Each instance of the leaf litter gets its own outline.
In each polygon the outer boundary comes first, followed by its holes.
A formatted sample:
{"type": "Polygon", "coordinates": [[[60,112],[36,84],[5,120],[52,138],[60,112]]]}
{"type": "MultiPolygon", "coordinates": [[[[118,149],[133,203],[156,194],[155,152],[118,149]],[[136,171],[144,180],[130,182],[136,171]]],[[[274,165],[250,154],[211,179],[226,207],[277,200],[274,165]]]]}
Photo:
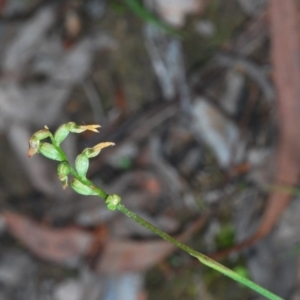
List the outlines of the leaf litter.
{"type": "Polygon", "coordinates": [[[155,284],[155,271],[162,283],[184,274],[170,298],[198,299],[204,295],[208,299],[246,299],[251,296],[245,291],[206,274],[189,259],[179,256],[169,244],[156,239],[116,213],[105,211],[104,205],[91,197],[84,199],[60,188],[54,168],[38,157],[29,163],[26,156],[28,138],[35,129],[45,125],[53,127],[70,120],[85,124],[99,122],[102,126],[99,134],[77,140],[71,135],[64,147],[71,156],[83,149],[104,140],[112,140],[116,146],[93,161],[89,174],[110,192],[121,194],[127,205],[169,233],[190,241],[198,251],[220,254],[218,240],[223,228],[233,228],[235,233],[234,244],[247,240],[259,228],[256,234],[257,244],[248,243],[243,252],[230,254],[226,261],[233,267],[247,268],[252,279],[284,297],[292,294],[296,300],[299,283],[297,277],[297,254],[287,255],[299,245],[297,196],[298,166],[298,65],[299,46],[291,28],[297,26],[295,3],[291,0],[284,2],[271,0],[268,7],[263,1],[187,1],[185,7],[169,4],[173,10],[165,7],[163,1],[147,1],[146,9],[187,32],[187,37],[177,39],[131,12],[118,1],[89,1],[85,3],[66,1],[50,3],[46,1],[28,1],[17,9],[8,0],[1,9],[0,37],[3,42],[0,51],[2,66],[0,108],[1,150],[0,171],[1,219],[2,239],[0,263],[0,281],[4,288],[1,295],[6,299],[15,299],[13,289],[21,291],[23,299],[71,299],[71,294],[80,299],[155,299],[155,295],[169,299],[161,284],[155,284]],[[197,27],[200,20],[210,21],[214,29],[209,35],[200,35],[197,27]],[[29,286],[23,286],[20,272],[26,264],[29,286]],[[9,254],[13,252],[15,264],[7,271],[7,262],[11,261],[9,254]],[[283,10],[291,17],[285,19],[280,16],[283,10]],[[150,267],[152,276],[146,275],[150,267]]]}

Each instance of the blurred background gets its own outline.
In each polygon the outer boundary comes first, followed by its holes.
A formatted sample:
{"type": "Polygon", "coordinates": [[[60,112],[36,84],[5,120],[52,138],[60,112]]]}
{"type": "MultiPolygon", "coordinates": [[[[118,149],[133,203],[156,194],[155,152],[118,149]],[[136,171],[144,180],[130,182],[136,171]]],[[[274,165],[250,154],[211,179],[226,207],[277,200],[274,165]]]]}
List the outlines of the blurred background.
{"type": "Polygon", "coordinates": [[[88,177],[109,193],[120,194],[124,205],[156,226],[201,252],[211,254],[238,244],[257,233],[254,239],[237,251],[225,255],[221,263],[287,299],[299,299],[300,208],[298,183],[300,142],[299,138],[300,70],[298,1],[294,0],[85,0],[0,0],[0,286],[0,300],[71,300],[232,299],[262,299],[256,294],[206,267],[116,211],[108,211],[101,198],[80,196],[70,189],[63,190],[56,174],[57,163],[40,156],[27,157],[28,141],[32,134],[46,125],[53,131],[62,124],[73,121],[79,124],[101,124],[100,134],[70,135],[63,145],[72,162],[83,149],[104,141],[115,142],[115,147],[104,149],[98,157],[91,160],[88,177]]]}

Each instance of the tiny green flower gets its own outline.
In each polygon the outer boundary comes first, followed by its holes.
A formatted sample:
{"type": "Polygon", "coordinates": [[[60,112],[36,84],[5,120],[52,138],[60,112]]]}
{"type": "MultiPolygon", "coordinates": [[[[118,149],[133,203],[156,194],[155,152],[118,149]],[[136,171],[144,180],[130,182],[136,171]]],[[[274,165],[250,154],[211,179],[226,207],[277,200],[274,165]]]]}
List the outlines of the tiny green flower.
{"type": "Polygon", "coordinates": [[[74,179],[71,183],[71,188],[72,186],[73,190],[80,194],[85,195],[98,195],[96,191],[90,187],[89,187],[86,185],[85,185],[78,180],[76,179],[74,179]]]}
{"type": "Polygon", "coordinates": [[[102,149],[110,146],[114,146],[115,144],[112,142],[102,142],[104,143],[100,143],[95,146],[91,148],[87,148],[83,150],[83,154],[85,154],[88,158],[92,158],[96,156],[100,153],[102,149]]]}
{"type": "Polygon", "coordinates": [[[77,133],[81,133],[87,130],[89,130],[95,132],[100,132],[96,129],[102,126],[98,125],[78,125],[74,122],[69,122],[69,123],[61,125],[56,131],[54,135],[54,139],[55,141],[58,145],[63,141],[64,141],[70,132],[77,133]]]}
{"type": "Polygon", "coordinates": [[[70,167],[68,163],[67,162],[63,162],[58,165],[57,172],[59,178],[63,185],[63,189],[65,189],[68,185],[68,176],[70,173],[70,167]]]}
{"type": "Polygon", "coordinates": [[[83,153],[79,155],[78,155],[75,161],[75,168],[79,176],[84,177],[86,177],[86,174],[88,170],[89,164],[89,160],[85,154],[83,153]]]}
{"type": "Polygon", "coordinates": [[[62,161],[64,160],[64,158],[52,144],[48,143],[45,142],[40,145],[38,151],[40,153],[46,157],[53,160],[62,161]]]}
{"type": "Polygon", "coordinates": [[[119,195],[113,194],[114,195],[109,195],[107,198],[105,202],[107,206],[108,209],[111,210],[116,210],[118,205],[119,205],[121,201],[121,197],[119,195]]]}
{"type": "Polygon", "coordinates": [[[48,127],[45,126],[45,129],[40,130],[33,134],[29,141],[29,146],[28,157],[31,157],[38,152],[41,144],[40,141],[49,137],[53,135],[51,133],[48,128],[48,127]]]}
{"type": "Polygon", "coordinates": [[[69,122],[71,123],[66,124],[70,126],[70,131],[74,133],[81,133],[87,130],[89,130],[97,133],[100,132],[96,129],[102,127],[99,125],[77,125],[77,124],[73,122],[69,122]]]}

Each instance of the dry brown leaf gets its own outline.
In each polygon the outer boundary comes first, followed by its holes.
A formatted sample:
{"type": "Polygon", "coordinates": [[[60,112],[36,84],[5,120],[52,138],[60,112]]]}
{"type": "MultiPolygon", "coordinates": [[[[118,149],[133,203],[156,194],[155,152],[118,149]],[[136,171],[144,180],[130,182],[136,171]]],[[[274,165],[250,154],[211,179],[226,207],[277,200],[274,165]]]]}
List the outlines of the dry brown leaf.
{"type": "Polygon", "coordinates": [[[101,273],[116,273],[128,271],[142,271],[147,269],[171,253],[174,249],[173,245],[164,241],[146,241],[142,242],[123,240],[110,240],[106,245],[103,252],[100,260],[97,266],[96,265],[96,270],[101,273]]]}
{"type": "MultiPolygon", "coordinates": [[[[100,249],[103,245],[103,231],[94,234],[79,228],[71,227],[60,229],[55,229],[39,223],[19,214],[10,212],[5,212],[1,215],[3,218],[7,229],[14,237],[20,241],[33,253],[43,259],[59,263],[76,263],[82,256],[97,255],[100,249]]],[[[102,254],[96,265],[96,271],[103,273],[113,273],[125,271],[139,271],[147,269],[161,260],[174,251],[175,246],[165,241],[148,241],[140,242],[128,240],[117,240],[112,239],[107,241],[102,254]]],[[[190,238],[204,224],[205,218],[201,218],[197,220],[177,238],[182,242],[190,238]]]]}
{"type": "Polygon", "coordinates": [[[41,258],[60,263],[64,263],[75,262],[89,251],[93,241],[93,235],[90,233],[79,228],[72,227],[61,229],[56,229],[43,225],[17,213],[6,212],[2,214],[8,231],[17,239],[23,243],[29,250],[41,258]]]}

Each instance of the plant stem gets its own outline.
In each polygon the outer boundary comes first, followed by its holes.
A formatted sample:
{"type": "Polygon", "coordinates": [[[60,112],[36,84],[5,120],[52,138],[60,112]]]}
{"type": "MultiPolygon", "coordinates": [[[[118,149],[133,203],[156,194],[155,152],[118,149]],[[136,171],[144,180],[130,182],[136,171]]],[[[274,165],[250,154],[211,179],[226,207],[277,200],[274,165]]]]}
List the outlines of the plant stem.
{"type": "MultiPolygon", "coordinates": [[[[97,195],[105,200],[108,209],[113,210],[117,209],[124,214],[137,223],[141,225],[172,244],[198,259],[203,264],[239,282],[267,298],[271,300],[283,300],[283,298],[275,295],[252,281],[245,278],[222,265],[212,259],[180,242],[158,228],[151,224],[128,209],[124,205],[120,205],[121,197],[117,195],[109,195],[103,190],[88,179],[87,179],[85,174],[80,176],[69,162],[65,153],[56,141],[53,135],[48,133],[48,127],[45,127],[46,131],[46,138],[45,135],[45,131],[34,134],[30,140],[31,141],[28,155],[31,156],[37,152],[42,144],[39,144],[41,139],[47,138],[49,136],[53,145],[60,155],[59,156],[59,161],[64,164],[58,170],[60,179],[63,183],[63,186],[67,185],[68,175],[70,174],[82,184],[89,188],[88,190],[84,189],[75,188],[75,185],[72,186],[74,190],[83,195],[97,195]]],[[[147,11],[145,12],[143,7],[135,0],[124,0],[136,13],[140,14],[144,13],[144,19],[156,23],[157,21],[152,14],[147,11]]],[[[81,130],[90,130],[95,131],[100,125],[92,125],[90,126],[81,126],[81,130]]],[[[160,22],[157,25],[163,26],[160,22]]],[[[109,141],[109,145],[114,144],[109,141]]],[[[58,159],[56,157],[50,159],[58,159]]],[[[97,151],[96,155],[100,153],[97,151]]],[[[91,149],[97,149],[95,147],[91,149]]]]}
{"type": "Polygon", "coordinates": [[[183,33],[175,29],[163,22],[148,10],[145,8],[143,6],[138,0],[124,0],[125,4],[137,15],[143,19],[145,21],[153,24],[167,33],[173,36],[178,38],[182,38],[183,37],[183,33]]]}
{"type": "Polygon", "coordinates": [[[282,300],[284,299],[274,294],[251,281],[243,277],[231,270],[222,265],[199,252],[194,250],[191,248],[175,239],[166,233],[162,231],[153,225],[129,210],[123,205],[119,204],[117,207],[118,210],[133,220],[162,238],[167,241],[186,252],[192,256],[196,257],[200,262],[209,267],[216,270],[221,273],[239,282],[262,295],[267,298],[273,300],[282,300]]]}

